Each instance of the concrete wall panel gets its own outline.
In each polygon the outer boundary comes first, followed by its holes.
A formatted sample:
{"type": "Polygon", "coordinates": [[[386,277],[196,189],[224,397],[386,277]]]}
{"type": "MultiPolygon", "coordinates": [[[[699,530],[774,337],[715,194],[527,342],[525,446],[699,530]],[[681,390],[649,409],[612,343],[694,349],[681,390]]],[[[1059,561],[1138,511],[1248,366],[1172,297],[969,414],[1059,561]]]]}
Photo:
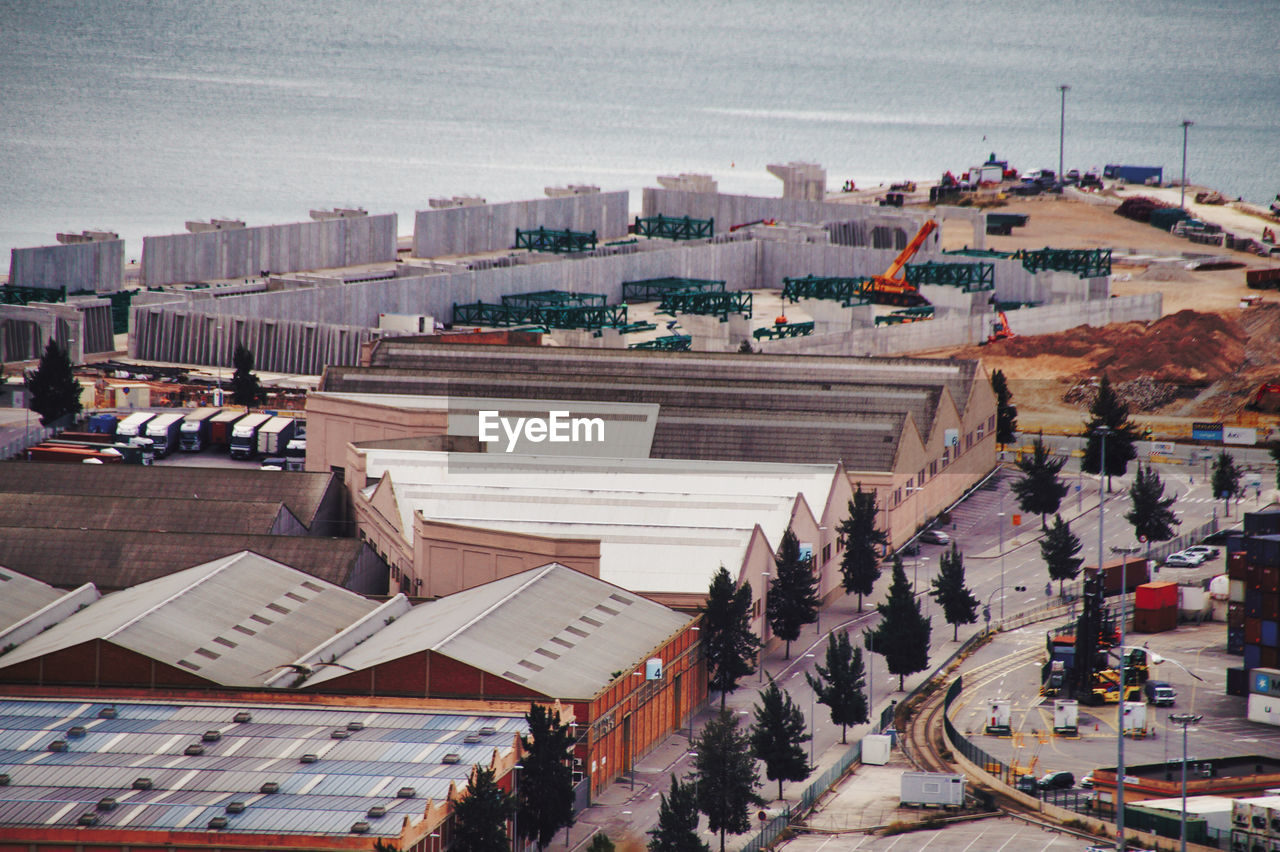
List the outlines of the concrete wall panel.
{"type": "Polygon", "coordinates": [[[906,230],[910,239],[927,217],[923,214],[894,208],[883,208],[866,205],[753,196],[740,196],[715,193],[703,193],[655,188],[644,188],[642,202],[642,215],[646,217],[661,215],[678,217],[687,216],[702,219],[715,218],[716,233],[727,233],[732,226],[767,219],[788,223],[863,222],[874,225],[881,224],[906,230]]]}
{"type": "Polygon", "coordinates": [[[511,248],[515,242],[515,231],[542,228],[595,232],[601,242],[625,236],[628,223],[628,192],[618,191],[502,203],[418,211],[415,215],[413,253],[415,257],[433,257],[474,254],[511,248]]]}
{"type": "Polygon", "coordinates": [[[144,237],[141,282],[148,286],[255,276],[265,269],[277,273],[395,261],[396,255],[397,220],[396,213],[236,229],[144,237]]]}
{"type": "Polygon", "coordinates": [[[10,283],[17,286],[56,289],[65,287],[69,293],[78,291],[113,292],[122,289],[124,261],[124,240],[106,240],[97,242],[66,244],[11,250],[10,283]]]}

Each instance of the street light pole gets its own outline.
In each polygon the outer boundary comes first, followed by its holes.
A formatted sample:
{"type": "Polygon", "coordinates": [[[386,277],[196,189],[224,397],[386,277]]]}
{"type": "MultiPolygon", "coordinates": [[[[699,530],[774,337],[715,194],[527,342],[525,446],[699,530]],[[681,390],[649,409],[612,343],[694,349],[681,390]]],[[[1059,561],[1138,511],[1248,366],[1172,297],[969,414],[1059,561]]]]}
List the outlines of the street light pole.
{"type": "Polygon", "coordinates": [[[1058,86],[1061,93],[1060,143],[1059,159],[1058,182],[1062,183],[1064,179],[1064,151],[1065,129],[1065,96],[1070,87],[1066,84],[1058,86]]]}
{"type": "Polygon", "coordinates": [[[1187,788],[1187,735],[1188,727],[1197,723],[1202,719],[1202,715],[1196,714],[1170,714],[1169,720],[1182,726],[1183,732],[1183,738],[1182,742],[1183,748],[1181,788],[1182,798],[1180,828],[1180,844],[1181,852],[1186,852],[1187,845],[1186,830],[1187,788]]]}
{"type": "Polygon", "coordinates": [[[524,767],[518,763],[513,765],[513,792],[512,796],[515,801],[515,807],[512,813],[512,850],[515,852],[518,848],[518,814],[519,810],[518,787],[518,771],[524,767]]]}
{"type": "Polygon", "coordinates": [[[1124,750],[1124,726],[1126,690],[1126,673],[1125,623],[1127,614],[1127,580],[1126,576],[1127,556],[1140,550],[1136,545],[1132,547],[1113,547],[1112,552],[1122,555],[1120,582],[1120,597],[1118,626],[1120,655],[1118,677],[1117,772],[1117,825],[1119,838],[1117,848],[1120,852],[1124,852],[1125,845],[1124,826],[1124,775],[1125,771],[1124,750]]]}
{"type": "Polygon", "coordinates": [[[1006,514],[1003,511],[1003,504],[1004,496],[1002,491],[1001,496],[1001,510],[998,514],[999,526],[1000,574],[1000,585],[999,590],[1001,594],[1001,601],[1000,616],[1002,622],[1004,618],[1004,595],[1005,573],[1004,527],[1006,514]]]}
{"type": "MultiPolygon", "coordinates": [[[[810,686],[811,698],[809,762],[812,768],[814,761],[814,740],[816,737],[816,691],[810,686]]],[[[815,658],[815,654],[811,653],[806,653],[803,658],[815,658]]]]}
{"type": "Polygon", "coordinates": [[[758,656],[759,682],[763,684],[765,665],[764,667],[768,628],[767,599],[770,572],[762,572],[762,586],[761,607],[762,611],[761,642],[758,656]]]}
{"type": "Polygon", "coordinates": [[[1180,191],[1180,208],[1185,209],[1186,166],[1187,158],[1187,148],[1188,128],[1194,124],[1189,120],[1184,120],[1182,123],[1184,133],[1182,159],[1182,167],[1180,191]]]}

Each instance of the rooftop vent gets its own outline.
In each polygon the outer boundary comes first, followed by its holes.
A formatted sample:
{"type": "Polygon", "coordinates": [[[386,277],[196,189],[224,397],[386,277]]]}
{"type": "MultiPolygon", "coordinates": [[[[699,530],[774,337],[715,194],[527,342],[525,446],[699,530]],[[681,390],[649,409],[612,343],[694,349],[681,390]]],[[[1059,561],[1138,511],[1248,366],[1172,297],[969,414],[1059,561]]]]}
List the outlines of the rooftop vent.
{"type": "Polygon", "coordinates": [[[117,806],[117,799],[110,797],[104,797],[97,802],[97,810],[102,811],[113,811],[117,806]]]}
{"type": "Polygon", "coordinates": [[[77,725],[68,729],[66,736],[69,738],[79,738],[85,736],[86,730],[84,726],[77,725]]]}
{"type": "Polygon", "coordinates": [[[369,832],[370,828],[370,824],[364,821],[360,821],[353,824],[350,831],[355,834],[365,834],[369,832]]]}
{"type": "Polygon", "coordinates": [[[233,721],[236,723],[247,723],[252,721],[252,714],[247,711],[241,711],[234,714],[233,721]]]}
{"type": "Polygon", "coordinates": [[[482,737],[478,734],[469,734],[464,737],[463,743],[468,744],[476,744],[482,742],[482,737]]]}
{"type": "Polygon", "coordinates": [[[220,741],[222,735],[219,730],[208,730],[202,736],[202,742],[215,742],[220,741]]]}
{"type": "Polygon", "coordinates": [[[246,807],[245,803],[242,801],[232,801],[227,804],[225,809],[227,813],[236,814],[242,813],[246,807]]]}
{"type": "Polygon", "coordinates": [[[340,740],[348,738],[350,736],[350,732],[345,729],[334,729],[331,733],[331,738],[340,740]]]}
{"type": "Polygon", "coordinates": [[[0,787],[9,786],[10,782],[10,775],[7,773],[0,773],[0,787]]]}
{"type": "Polygon", "coordinates": [[[104,719],[113,719],[117,718],[117,709],[114,707],[104,707],[99,710],[98,717],[104,719]]]}
{"type": "Polygon", "coordinates": [[[300,760],[301,763],[308,764],[317,762],[319,759],[318,755],[311,753],[301,755],[300,760]]]}
{"type": "Polygon", "coordinates": [[[274,794],[279,792],[280,786],[278,782],[266,782],[261,786],[260,791],[263,794],[274,794]]]}
{"type": "Polygon", "coordinates": [[[456,753],[448,753],[442,758],[442,763],[447,764],[457,764],[461,762],[461,756],[456,753]]]}
{"type": "Polygon", "coordinates": [[[397,796],[399,798],[414,798],[416,795],[416,788],[407,786],[399,789],[397,796]]]}
{"type": "Polygon", "coordinates": [[[184,751],[184,754],[190,756],[204,755],[204,746],[198,743],[194,743],[187,746],[184,751]]]}
{"type": "Polygon", "coordinates": [[[209,829],[217,830],[224,829],[228,826],[228,821],[226,817],[214,817],[209,821],[208,826],[209,829]]]}
{"type": "Polygon", "coordinates": [[[367,816],[371,818],[380,818],[386,815],[386,807],[381,805],[375,805],[370,808],[367,813],[367,816]]]}
{"type": "Polygon", "coordinates": [[[97,824],[98,820],[97,814],[93,812],[88,812],[81,814],[77,820],[77,824],[81,826],[92,826],[97,824]]]}
{"type": "Polygon", "coordinates": [[[148,790],[152,789],[153,785],[152,779],[148,777],[139,777],[134,780],[131,787],[136,790],[148,790]]]}
{"type": "Polygon", "coordinates": [[[364,723],[358,721],[354,721],[348,723],[346,727],[348,731],[356,732],[364,729],[364,723]]]}
{"type": "Polygon", "coordinates": [[[48,744],[48,750],[52,752],[66,752],[68,749],[68,743],[64,740],[54,740],[48,744]]]}
{"type": "Polygon", "coordinates": [[[485,736],[492,735],[496,733],[496,727],[487,725],[480,728],[479,731],[480,735],[485,736]]]}

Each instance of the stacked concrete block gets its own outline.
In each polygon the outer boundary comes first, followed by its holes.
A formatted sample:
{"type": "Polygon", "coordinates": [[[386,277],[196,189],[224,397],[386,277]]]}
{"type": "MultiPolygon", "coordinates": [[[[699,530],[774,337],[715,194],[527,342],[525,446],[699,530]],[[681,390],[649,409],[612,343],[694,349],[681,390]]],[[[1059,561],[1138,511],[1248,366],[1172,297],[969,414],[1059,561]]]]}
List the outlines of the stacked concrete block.
{"type": "Polygon", "coordinates": [[[816,163],[792,162],[784,165],[772,163],[766,167],[769,172],[783,181],[783,198],[790,200],[824,201],[826,192],[826,170],[816,163]]]}
{"type": "Polygon", "coordinates": [[[344,217],[288,224],[254,227],[235,227],[226,220],[189,224],[208,229],[197,232],[144,238],[141,282],[147,286],[258,276],[265,271],[276,273],[353,266],[379,262],[394,262],[396,258],[397,214],[374,216],[344,217]]]}
{"type": "Polygon", "coordinates": [[[11,250],[10,273],[10,285],[56,290],[64,288],[70,293],[79,291],[112,292],[122,289],[124,262],[124,241],[107,232],[86,232],[80,235],[59,234],[59,239],[67,238],[66,242],[56,245],[11,250]]]}
{"type": "Polygon", "coordinates": [[[593,185],[575,185],[571,184],[564,187],[545,187],[544,190],[545,195],[550,198],[561,198],[567,196],[593,194],[601,192],[600,187],[593,185]]]}
{"type": "Polygon", "coordinates": [[[486,205],[424,210],[416,213],[412,255],[421,258],[429,258],[476,254],[510,249],[515,243],[515,230],[533,230],[539,228],[585,232],[595,231],[600,241],[625,237],[628,224],[628,195],[626,191],[569,194],[561,197],[486,205]]]}
{"type": "Polygon", "coordinates": [[[718,193],[718,183],[711,175],[694,173],[682,173],[677,176],[657,176],[657,182],[661,188],[688,192],[707,193],[718,193]]]}
{"type": "Polygon", "coordinates": [[[327,210],[323,209],[319,210],[314,209],[309,211],[310,218],[316,221],[320,221],[338,218],[351,218],[368,217],[368,212],[363,208],[346,208],[337,207],[327,210]]]}
{"type": "Polygon", "coordinates": [[[243,220],[214,218],[207,221],[201,220],[189,220],[185,222],[185,228],[190,233],[204,233],[212,231],[229,230],[237,230],[246,228],[246,224],[243,220]]]}
{"type": "Polygon", "coordinates": [[[475,196],[454,196],[450,198],[435,198],[429,199],[428,203],[429,209],[445,209],[461,207],[484,206],[487,202],[483,197],[475,196]]]}

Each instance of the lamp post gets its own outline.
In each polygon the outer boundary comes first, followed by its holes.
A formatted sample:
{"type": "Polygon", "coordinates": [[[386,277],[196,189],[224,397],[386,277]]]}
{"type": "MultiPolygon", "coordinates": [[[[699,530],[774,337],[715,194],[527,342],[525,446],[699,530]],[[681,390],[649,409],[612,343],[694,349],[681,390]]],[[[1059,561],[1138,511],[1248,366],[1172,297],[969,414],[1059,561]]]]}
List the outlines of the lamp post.
{"type": "MultiPolygon", "coordinates": [[[[809,761],[811,767],[814,761],[814,741],[816,733],[816,691],[811,687],[810,735],[809,761]]],[[[816,654],[810,653],[806,653],[803,658],[814,658],[816,654]]]]}
{"type": "Polygon", "coordinates": [[[762,619],[761,632],[761,641],[758,656],[759,682],[763,684],[765,667],[764,664],[765,650],[767,641],[768,629],[767,598],[770,572],[762,572],[761,615],[762,619]]]}
{"type": "Polygon", "coordinates": [[[1171,722],[1181,725],[1183,730],[1182,744],[1183,748],[1181,788],[1182,799],[1180,825],[1180,847],[1182,852],[1186,852],[1187,845],[1186,832],[1187,786],[1187,735],[1188,727],[1197,723],[1202,719],[1202,715],[1185,713],[1172,714],[1168,717],[1171,722]]]}
{"type": "MultiPolygon", "coordinates": [[[[1124,852],[1125,845],[1124,826],[1124,725],[1126,685],[1126,665],[1125,634],[1127,582],[1126,578],[1127,556],[1140,550],[1136,545],[1131,547],[1113,547],[1112,552],[1121,555],[1120,610],[1118,624],[1120,657],[1118,679],[1117,771],[1117,793],[1116,806],[1118,837],[1117,848],[1120,852],[1124,852]]],[[[1099,524],[1101,530],[1102,520],[1102,513],[1100,508],[1099,524]]],[[[1102,571],[1100,557],[1099,570],[1102,571]]]]}
{"type": "Polygon", "coordinates": [[[864,632],[864,646],[867,651],[867,668],[868,706],[869,718],[874,718],[874,662],[873,641],[870,632],[864,632]]]}
{"type": "Polygon", "coordinates": [[[1064,84],[1058,86],[1061,96],[1060,138],[1058,181],[1061,185],[1064,179],[1064,151],[1065,129],[1065,96],[1070,87],[1064,84]]]}
{"type": "Polygon", "coordinates": [[[1185,209],[1186,164],[1187,160],[1187,150],[1188,128],[1194,124],[1189,120],[1182,120],[1182,126],[1184,133],[1182,159],[1182,166],[1180,192],[1180,208],[1185,209]]]}
{"type": "Polygon", "coordinates": [[[513,764],[513,799],[515,799],[515,807],[512,814],[512,848],[514,852],[519,848],[518,829],[518,816],[519,810],[518,787],[518,773],[523,767],[520,763],[513,764]]]}
{"type": "Polygon", "coordinates": [[[1003,593],[1005,581],[1005,553],[1003,539],[1003,533],[1006,515],[1003,510],[1003,504],[1004,496],[1002,491],[1001,496],[1001,510],[998,514],[999,526],[1000,573],[1000,583],[999,590],[1001,593],[1001,604],[1000,615],[1002,622],[1004,618],[1004,597],[1003,593]]]}

